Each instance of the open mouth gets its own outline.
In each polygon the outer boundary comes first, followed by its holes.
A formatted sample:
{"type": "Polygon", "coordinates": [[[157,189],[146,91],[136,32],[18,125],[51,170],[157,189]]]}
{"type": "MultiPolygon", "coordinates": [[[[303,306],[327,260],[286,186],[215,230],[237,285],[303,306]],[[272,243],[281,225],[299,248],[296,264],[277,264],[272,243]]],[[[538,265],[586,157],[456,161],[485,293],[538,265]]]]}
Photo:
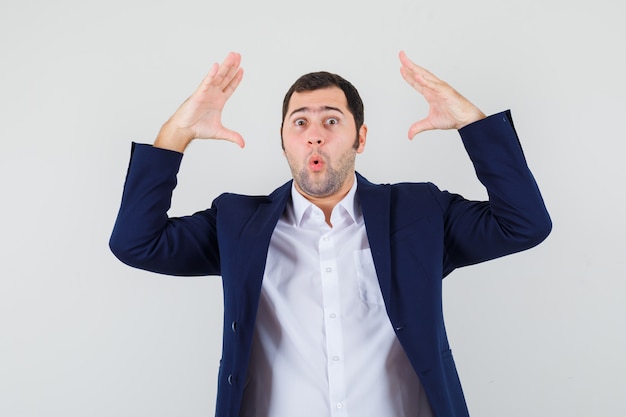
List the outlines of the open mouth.
{"type": "Polygon", "coordinates": [[[313,171],[318,171],[322,170],[325,164],[325,162],[321,156],[317,155],[314,155],[309,158],[308,163],[308,167],[313,171]]]}

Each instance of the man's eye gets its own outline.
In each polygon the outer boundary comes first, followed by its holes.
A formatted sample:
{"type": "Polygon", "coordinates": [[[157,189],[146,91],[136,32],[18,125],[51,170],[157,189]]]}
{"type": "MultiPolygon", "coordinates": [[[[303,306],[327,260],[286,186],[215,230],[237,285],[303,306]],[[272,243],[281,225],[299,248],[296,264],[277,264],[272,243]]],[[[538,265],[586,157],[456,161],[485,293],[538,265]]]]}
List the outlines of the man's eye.
{"type": "Polygon", "coordinates": [[[335,118],[331,118],[327,119],[326,123],[330,125],[334,125],[338,123],[338,120],[335,118]]]}
{"type": "Polygon", "coordinates": [[[297,126],[302,126],[306,124],[305,120],[303,119],[299,119],[295,120],[294,124],[297,126]]]}

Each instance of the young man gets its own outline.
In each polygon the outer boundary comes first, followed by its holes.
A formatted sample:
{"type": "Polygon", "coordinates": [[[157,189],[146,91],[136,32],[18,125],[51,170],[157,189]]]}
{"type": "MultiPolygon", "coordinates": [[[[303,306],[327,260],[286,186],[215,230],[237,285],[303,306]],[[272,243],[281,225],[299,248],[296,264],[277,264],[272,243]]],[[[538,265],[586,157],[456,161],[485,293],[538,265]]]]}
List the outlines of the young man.
{"type": "Polygon", "coordinates": [[[209,209],[180,219],[166,216],[183,152],[194,138],[224,139],[243,146],[243,137],[221,125],[221,110],[243,77],[239,55],[231,52],[221,65],[215,64],[196,91],[163,126],[153,146],[134,145],[120,210],[109,246],[120,260],[134,267],[174,275],[222,275],[224,290],[223,353],[218,380],[217,416],[468,416],[468,412],[445,332],[441,301],[441,280],[454,269],[526,249],[539,243],[551,232],[550,220],[535,182],[527,166],[508,111],[488,117],[454,89],[400,53],[402,77],[428,100],[430,108],[426,118],[410,126],[409,137],[428,129],[458,129],[481,182],[486,186],[491,200],[474,203],[425,183],[374,185],[355,172],[355,156],[364,150],[367,133],[361,100],[355,87],[339,76],[323,72],[304,75],[289,89],[283,105],[282,146],[294,179],[263,198],[223,193],[209,209]]]}

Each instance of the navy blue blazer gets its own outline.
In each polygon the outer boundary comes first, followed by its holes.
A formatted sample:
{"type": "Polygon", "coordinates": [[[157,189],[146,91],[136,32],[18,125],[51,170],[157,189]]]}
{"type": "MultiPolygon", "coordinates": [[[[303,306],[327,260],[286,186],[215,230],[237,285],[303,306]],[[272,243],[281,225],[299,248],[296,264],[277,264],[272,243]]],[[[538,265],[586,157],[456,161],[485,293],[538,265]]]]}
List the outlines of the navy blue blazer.
{"type": "MultiPolygon", "coordinates": [[[[431,183],[372,184],[357,173],[357,188],[376,271],[390,322],[424,388],[435,417],[469,416],[447,338],[442,311],[442,278],[458,267],[473,264],[530,248],[545,239],[551,230],[551,222],[536,183],[527,165],[508,110],[464,127],[459,132],[479,178],[488,191],[489,202],[469,201],[458,195],[442,191],[431,183]]],[[[110,241],[110,248],[118,258],[128,265],[160,273],[176,275],[222,275],[224,307],[223,350],[219,373],[216,416],[238,416],[247,372],[263,273],[271,235],[290,197],[291,180],[267,196],[248,196],[222,193],[209,209],[182,218],[167,218],[182,154],[134,143],[119,213],[110,241]]]]}

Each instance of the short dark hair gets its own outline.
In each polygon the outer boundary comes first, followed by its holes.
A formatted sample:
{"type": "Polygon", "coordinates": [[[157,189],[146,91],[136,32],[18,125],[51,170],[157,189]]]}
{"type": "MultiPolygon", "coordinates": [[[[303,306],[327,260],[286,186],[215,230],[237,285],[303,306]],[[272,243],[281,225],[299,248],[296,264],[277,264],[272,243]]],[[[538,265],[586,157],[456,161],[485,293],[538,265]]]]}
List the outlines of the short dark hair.
{"type": "Polygon", "coordinates": [[[347,101],[347,105],[354,118],[357,134],[357,138],[356,142],[358,147],[358,134],[360,129],[364,122],[364,108],[362,100],[356,88],[348,81],[339,75],[323,71],[319,71],[306,74],[297,79],[287,92],[283,101],[282,110],[281,133],[287,112],[290,100],[292,96],[295,92],[305,92],[328,88],[337,87],[343,91],[347,101]]]}

